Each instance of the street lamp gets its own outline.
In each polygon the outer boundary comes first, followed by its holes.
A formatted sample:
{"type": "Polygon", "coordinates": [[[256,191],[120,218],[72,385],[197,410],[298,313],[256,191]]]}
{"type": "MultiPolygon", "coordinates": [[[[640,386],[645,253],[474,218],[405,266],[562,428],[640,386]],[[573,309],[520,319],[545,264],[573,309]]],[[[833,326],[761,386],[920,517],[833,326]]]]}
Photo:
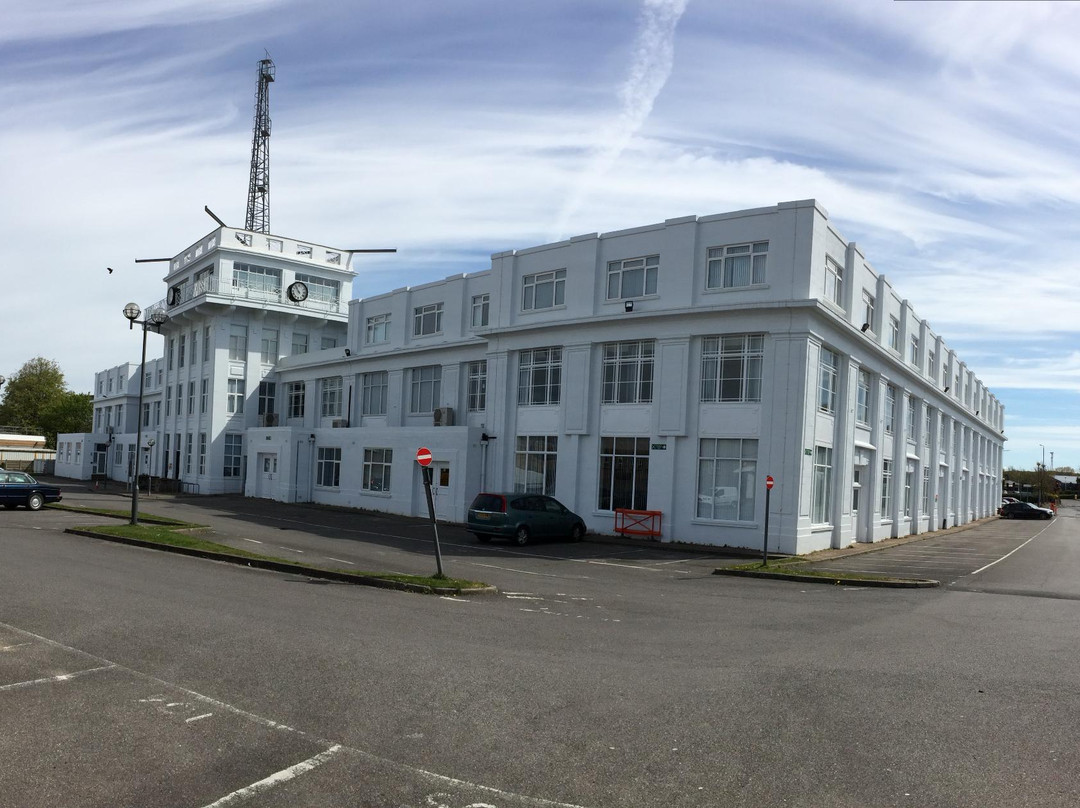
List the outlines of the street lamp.
{"type": "Polygon", "coordinates": [[[131,525],[138,525],[138,501],[140,466],[142,441],[141,439],[143,414],[142,410],[145,384],[145,368],[147,333],[147,329],[151,328],[160,333],[160,328],[168,319],[167,313],[160,309],[156,309],[150,314],[149,318],[141,321],[138,319],[142,312],[138,305],[132,302],[124,307],[123,314],[129,321],[129,330],[134,328],[135,323],[141,325],[143,331],[139,391],[137,410],[137,436],[135,458],[135,474],[132,498],[131,525]]]}
{"type": "Polygon", "coordinates": [[[156,440],[152,437],[147,440],[147,445],[149,452],[148,462],[149,466],[148,475],[149,473],[148,482],[148,495],[152,494],[153,462],[153,448],[156,442],[156,440]]]}
{"type": "Polygon", "coordinates": [[[1039,504],[1041,507],[1043,499],[1043,476],[1045,473],[1046,466],[1045,461],[1045,445],[1039,444],[1042,449],[1042,462],[1040,472],[1038,477],[1039,487],[1039,504]]]}

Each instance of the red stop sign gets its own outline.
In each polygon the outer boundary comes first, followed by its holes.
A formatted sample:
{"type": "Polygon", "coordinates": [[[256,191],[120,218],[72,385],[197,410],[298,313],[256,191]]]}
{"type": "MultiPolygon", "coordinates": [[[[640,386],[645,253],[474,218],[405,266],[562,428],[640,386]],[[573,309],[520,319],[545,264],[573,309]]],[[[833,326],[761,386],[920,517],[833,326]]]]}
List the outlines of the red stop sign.
{"type": "Polygon", "coordinates": [[[422,466],[427,467],[431,462],[432,456],[430,450],[424,446],[418,449],[416,456],[416,461],[422,466]]]}
{"type": "Polygon", "coordinates": [[[770,490],[774,487],[774,478],[770,475],[766,477],[766,488],[770,490]]]}

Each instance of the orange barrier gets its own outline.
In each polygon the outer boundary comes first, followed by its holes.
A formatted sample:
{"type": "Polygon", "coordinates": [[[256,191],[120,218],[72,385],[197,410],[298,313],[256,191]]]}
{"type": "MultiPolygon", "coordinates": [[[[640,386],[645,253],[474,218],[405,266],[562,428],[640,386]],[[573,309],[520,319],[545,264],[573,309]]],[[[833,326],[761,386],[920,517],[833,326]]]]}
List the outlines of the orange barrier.
{"type": "Polygon", "coordinates": [[[654,537],[659,537],[663,534],[661,528],[662,522],[662,512],[656,511],[615,508],[615,532],[625,535],[630,535],[654,537]]]}

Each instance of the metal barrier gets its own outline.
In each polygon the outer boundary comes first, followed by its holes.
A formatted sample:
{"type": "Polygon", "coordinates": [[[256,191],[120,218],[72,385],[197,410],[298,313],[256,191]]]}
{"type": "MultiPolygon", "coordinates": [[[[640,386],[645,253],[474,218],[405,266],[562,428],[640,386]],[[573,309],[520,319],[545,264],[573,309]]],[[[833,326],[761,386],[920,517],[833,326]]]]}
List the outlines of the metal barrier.
{"type": "Polygon", "coordinates": [[[625,535],[660,537],[662,533],[662,512],[658,511],[615,508],[615,532],[625,535]]]}
{"type": "Polygon", "coordinates": [[[190,494],[199,495],[199,483],[180,481],[180,494],[190,494]]]}

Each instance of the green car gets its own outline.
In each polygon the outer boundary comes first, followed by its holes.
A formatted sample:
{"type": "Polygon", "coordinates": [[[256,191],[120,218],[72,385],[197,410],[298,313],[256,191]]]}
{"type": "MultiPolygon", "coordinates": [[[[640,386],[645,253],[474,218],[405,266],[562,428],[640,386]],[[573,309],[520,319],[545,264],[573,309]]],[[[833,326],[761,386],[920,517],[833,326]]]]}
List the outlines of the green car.
{"type": "Polygon", "coordinates": [[[488,542],[494,537],[510,538],[521,547],[534,539],[551,538],[568,538],[580,542],[585,536],[586,528],[583,520],[552,497],[537,494],[519,493],[481,493],[476,496],[468,511],[467,520],[468,529],[482,542],[488,542]]]}

